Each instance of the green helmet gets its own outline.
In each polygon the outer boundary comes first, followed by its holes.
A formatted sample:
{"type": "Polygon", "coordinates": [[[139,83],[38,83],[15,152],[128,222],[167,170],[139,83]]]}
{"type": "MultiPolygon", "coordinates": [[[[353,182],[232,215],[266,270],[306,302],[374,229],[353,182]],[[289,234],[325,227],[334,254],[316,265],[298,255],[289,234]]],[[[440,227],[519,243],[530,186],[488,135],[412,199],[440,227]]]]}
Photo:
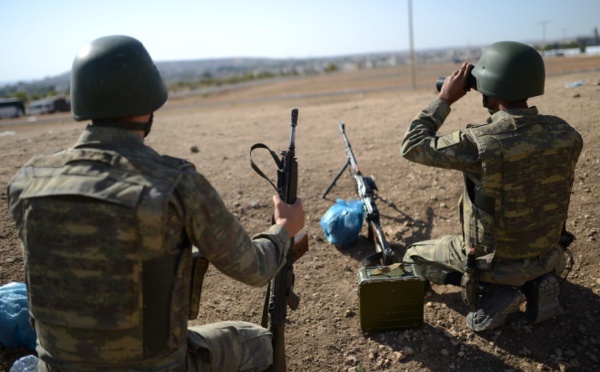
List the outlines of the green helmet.
{"type": "Polygon", "coordinates": [[[118,35],[102,37],[81,48],[74,60],[71,73],[71,98],[72,114],[76,121],[144,115],[150,114],[159,108],[166,102],[168,95],[166,87],[150,56],[142,43],[132,37],[118,35]]]}
{"type": "Polygon", "coordinates": [[[537,50],[526,44],[508,41],[493,43],[482,55],[472,72],[477,81],[477,91],[488,96],[508,101],[517,101],[544,94],[545,70],[543,58],[537,50]]]}

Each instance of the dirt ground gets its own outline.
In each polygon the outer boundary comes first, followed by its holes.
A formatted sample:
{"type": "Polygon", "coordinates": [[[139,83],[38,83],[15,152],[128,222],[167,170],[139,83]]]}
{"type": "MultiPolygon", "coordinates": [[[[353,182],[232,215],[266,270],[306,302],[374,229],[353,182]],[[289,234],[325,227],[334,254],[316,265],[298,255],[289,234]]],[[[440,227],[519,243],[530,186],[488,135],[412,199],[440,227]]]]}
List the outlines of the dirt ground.
{"type": "MultiPolygon", "coordinates": [[[[381,194],[390,204],[378,200],[384,233],[400,258],[410,243],[460,232],[457,203],[462,188],[460,173],[430,168],[405,161],[400,155],[401,140],[410,121],[435,94],[433,87],[437,77],[449,75],[456,65],[431,65],[417,68],[417,89],[412,90],[408,67],[272,81],[238,89],[228,89],[174,97],[156,114],[153,132],[145,142],[159,152],[189,159],[212,183],[251,235],[270,226],[272,188],[249,167],[249,146],[261,141],[276,151],[285,150],[289,142],[291,107],[299,108],[299,121],[296,133],[296,148],[299,165],[299,193],[306,206],[310,251],[295,264],[296,292],[302,297],[299,309],[288,313],[286,348],[289,371],[600,371],[600,265],[598,251],[600,163],[600,85],[591,85],[600,81],[600,56],[547,59],[546,95],[529,100],[543,113],[562,116],[582,134],[585,144],[578,165],[567,227],[578,239],[570,246],[576,262],[562,288],[561,299],[566,315],[536,326],[525,324],[522,313],[511,315],[504,326],[494,331],[475,334],[465,326],[466,311],[456,287],[434,285],[426,297],[423,326],[394,332],[362,334],[357,313],[357,273],[362,258],[373,252],[364,226],[358,241],[343,251],[328,243],[318,223],[336,198],[356,198],[354,182],[346,172],[324,200],[320,197],[346,160],[338,122],[346,122],[346,132],[363,173],[374,176],[381,194]],[[564,84],[582,80],[590,84],[567,89],[564,84]]],[[[5,187],[18,168],[32,156],[65,148],[77,139],[83,124],[73,122],[69,115],[54,115],[31,122],[0,121],[0,285],[24,280],[23,261],[14,225],[8,213],[5,187]]],[[[260,323],[265,289],[243,286],[210,267],[205,283],[200,315],[194,324],[233,319],[260,323]]],[[[487,119],[478,93],[472,92],[453,106],[453,110],[441,132],[447,133],[487,119]]],[[[9,349],[0,344],[0,371],[7,371],[14,360],[33,351],[22,348],[9,349]]],[[[267,153],[258,152],[254,155],[260,167],[274,178],[275,168],[267,153]]]]}

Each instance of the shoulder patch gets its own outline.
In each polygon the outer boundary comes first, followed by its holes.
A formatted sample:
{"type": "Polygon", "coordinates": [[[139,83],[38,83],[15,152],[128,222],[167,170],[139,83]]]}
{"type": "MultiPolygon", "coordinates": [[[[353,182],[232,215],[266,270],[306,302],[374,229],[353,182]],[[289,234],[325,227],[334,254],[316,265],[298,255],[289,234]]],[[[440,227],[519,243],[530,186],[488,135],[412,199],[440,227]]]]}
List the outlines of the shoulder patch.
{"type": "Polygon", "coordinates": [[[460,142],[460,138],[461,132],[457,131],[437,138],[436,145],[436,149],[439,150],[458,144],[460,142]]]}

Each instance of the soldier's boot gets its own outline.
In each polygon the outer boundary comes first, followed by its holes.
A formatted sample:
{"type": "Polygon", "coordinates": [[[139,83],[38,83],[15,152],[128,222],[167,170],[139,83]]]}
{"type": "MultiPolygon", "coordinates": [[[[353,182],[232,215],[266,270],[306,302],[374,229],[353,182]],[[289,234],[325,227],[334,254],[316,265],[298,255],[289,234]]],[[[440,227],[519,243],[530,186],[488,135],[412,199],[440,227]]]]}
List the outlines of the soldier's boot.
{"type": "Polygon", "coordinates": [[[559,301],[560,287],[557,277],[552,273],[548,273],[534,280],[527,282],[521,289],[525,295],[527,301],[525,313],[526,319],[531,323],[535,324],[549,320],[564,313],[559,301]]]}
{"type": "Polygon", "coordinates": [[[508,315],[519,310],[519,306],[524,302],[525,296],[516,288],[509,286],[497,285],[486,283],[478,283],[482,288],[480,301],[476,311],[470,312],[467,316],[467,326],[472,330],[477,332],[491,330],[500,326],[504,323],[508,315]]]}

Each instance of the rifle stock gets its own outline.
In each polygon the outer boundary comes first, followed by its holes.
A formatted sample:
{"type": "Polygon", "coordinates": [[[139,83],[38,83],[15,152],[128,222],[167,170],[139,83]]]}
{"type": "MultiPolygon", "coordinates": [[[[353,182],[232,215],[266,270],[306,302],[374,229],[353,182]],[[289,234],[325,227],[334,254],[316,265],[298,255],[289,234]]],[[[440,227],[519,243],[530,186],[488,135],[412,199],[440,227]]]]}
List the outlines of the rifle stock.
{"type": "Polygon", "coordinates": [[[393,263],[394,257],[394,253],[386,239],[380,224],[380,217],[376,202],[378,189],[373,176],[368,177],[363,175],[358,165],[350,143],[345,132],[345,124],[340,121],[338,125],[345,144],[347,161],[327,188],[322,195],[323,199],[334,185],[345,169],[349,167],[353,177],[357,185],[357,193],[363,203],[368,229],[368,239],[374,243],[376,252],[375,254],[364,259],[363,266],[373,266],[378,264],[389,265],[393,263]]]}

